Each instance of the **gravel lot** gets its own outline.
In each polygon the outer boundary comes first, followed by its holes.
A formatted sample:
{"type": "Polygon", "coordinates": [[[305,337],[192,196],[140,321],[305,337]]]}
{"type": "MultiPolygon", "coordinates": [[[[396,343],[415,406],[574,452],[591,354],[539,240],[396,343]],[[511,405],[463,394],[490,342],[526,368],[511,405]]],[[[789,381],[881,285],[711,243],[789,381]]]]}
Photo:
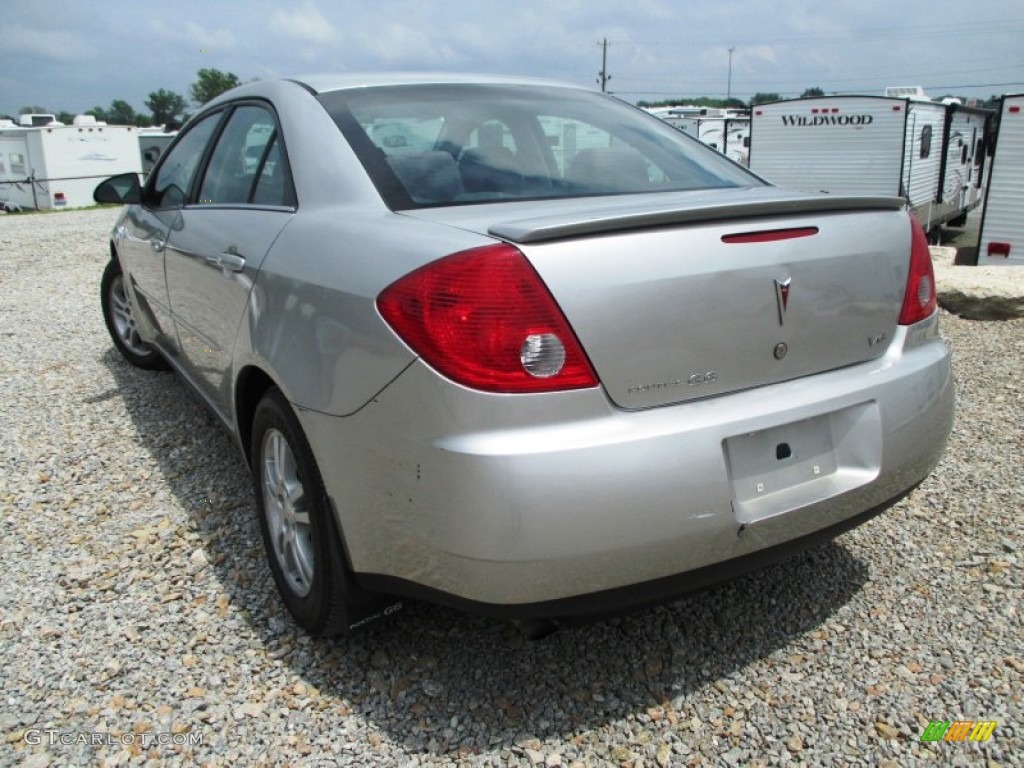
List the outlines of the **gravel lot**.
{"type": "Polygon", "coordinates": [[[0,765],[189,764],[659,766],[734,765],[1024,765],[1024,633],[1020,616],[1024,551],[1024,320],[978,324],[945,314],[942,329],[955,353],[959,398],[958,419],[944,463],[909,499],[867,525],[779,566],[667,606],[526,643],[511,625],[417,604],[351,640],[314,641],[298,632],[283,612],[266,568],[246,471],[230,440],[173,374],[133,370],[113,350],[98,310],[98,285],[114,210],[0,217],[0,514],[3,578],[0,582],[0,765]],[[998,720],[986,743],[921,743],[919,737],[930,720],[998,720]]]}

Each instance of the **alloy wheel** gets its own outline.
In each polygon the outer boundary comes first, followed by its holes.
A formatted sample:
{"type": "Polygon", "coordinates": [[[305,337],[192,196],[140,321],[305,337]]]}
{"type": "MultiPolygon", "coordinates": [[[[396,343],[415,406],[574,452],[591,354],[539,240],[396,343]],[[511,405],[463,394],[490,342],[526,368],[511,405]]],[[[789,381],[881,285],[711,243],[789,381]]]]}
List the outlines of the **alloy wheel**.
{"type": "Polygon", "coordinates": [[[299,597],[305,597],[311,591],[315,565],[315,560],[309,511],[307,507],[305,490],[299,478],[294,454],[283,433],[271,427],[263,437],[261,463],[264,510],[275,557],[291,590],[299,597]]]}

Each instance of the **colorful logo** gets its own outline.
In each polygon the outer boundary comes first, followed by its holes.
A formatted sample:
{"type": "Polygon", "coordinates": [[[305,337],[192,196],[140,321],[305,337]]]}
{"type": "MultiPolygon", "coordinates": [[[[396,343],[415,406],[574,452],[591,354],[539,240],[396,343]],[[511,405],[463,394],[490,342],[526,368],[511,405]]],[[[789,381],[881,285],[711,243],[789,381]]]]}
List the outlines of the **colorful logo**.
{"type": "Polygon", "coordinates": [[[998,721],[930,721],[920,738],[922,742],[946,741],[951,742],[960,742],[964,741],[983,742],[988,740],[998,721]]]}

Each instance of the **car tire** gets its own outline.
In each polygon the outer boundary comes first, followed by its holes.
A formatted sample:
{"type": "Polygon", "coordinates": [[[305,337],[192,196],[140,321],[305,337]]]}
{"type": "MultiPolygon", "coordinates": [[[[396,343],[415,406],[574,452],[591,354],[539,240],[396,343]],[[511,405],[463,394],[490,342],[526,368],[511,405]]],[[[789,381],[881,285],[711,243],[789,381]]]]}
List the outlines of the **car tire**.
{"type": "Polygon", "coordinates": [[[340,539],[320,473],[307,440],[292,408],[279,389],[272,387],[264,394],[254,413],[250,449],[251,465],[261,530],[268,560],[275,582],[286,606],[298,625],[312,635],[328,636],[346,633],[353,615],[351,599],[357,591],[352,586],[340,539]]]}
{"type": "Polygon", "coordinates": [[[128,297],[120,264],[116,258],[112,258],[107,264],[101,280],[101,304],[104,321],[116,348],[126,360],[136,367],[153,370],[168,368],[167,362],[157,350],[142,340],[138,334],[133,314],[134,310],[128,297]]]}

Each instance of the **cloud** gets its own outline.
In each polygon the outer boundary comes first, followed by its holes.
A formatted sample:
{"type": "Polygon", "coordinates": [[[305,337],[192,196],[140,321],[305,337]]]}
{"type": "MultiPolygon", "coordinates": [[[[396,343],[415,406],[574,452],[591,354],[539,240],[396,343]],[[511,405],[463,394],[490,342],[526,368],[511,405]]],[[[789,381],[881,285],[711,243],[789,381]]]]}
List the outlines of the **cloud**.
{"type": "Polygon", "coordinates": [[[61,61],[79,61],[83,59],[94,59],[100,52],[81,35],[75,32],[58,30],[52,31],[44,31],[13,24],[6,27],[4,34],[5,46],[10,53],[21,53],[34,54],[61,61]]]}
{"type": "Polygon", "coordinates": [[[271,15],[269,25],[272,31],[278,31],[289,37],[313,44],[323,44],[335,42],[340,39],[340,34],[335,28],[312,2],[307,2],[293,9],[277,11],[271,15]]]}
{"type": "Polygon", "coordinates": [[[188,22],[185,26],[185,30],[189,38],[198,44],[202,50],[211,51],[220,51],[235,48],[235,36],[231,31],[220,29],[212,29],[206,26],[202,26],[193,22],[188,22]]]}
{"type": "Polygon", "coordinates": [[[389,23],[382,26],[360,41],[364,50],[385,66],[407,65],[426,66],[440,66],[450,64],[459,59],[459,55],[451,45],[432,36],[421,27],[398,23],[389,23]]]}
{"type": "Polygon", "coordinates": [[[208,52],[215,52],[228,50],[236,47],[236,38],[234,32],[222,28],[218,29],[208,24],[201,24],[191,21],[182,24],[178,22],[170,24],[160,17],[149,20],[148,27],[151,34],[176,45],[186,46],[208,52]]]}

